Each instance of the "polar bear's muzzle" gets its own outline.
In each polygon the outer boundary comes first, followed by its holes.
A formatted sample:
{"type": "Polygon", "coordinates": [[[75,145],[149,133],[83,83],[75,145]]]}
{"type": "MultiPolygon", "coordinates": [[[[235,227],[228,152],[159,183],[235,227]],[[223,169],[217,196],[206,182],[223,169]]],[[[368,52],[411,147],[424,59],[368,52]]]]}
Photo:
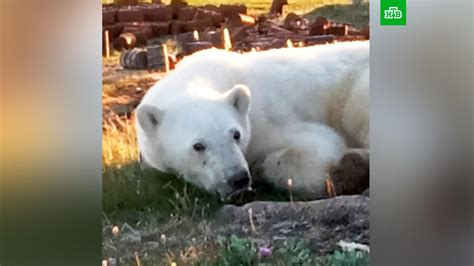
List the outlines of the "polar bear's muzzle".
{"type": "Polygon", "coordinates": [[[222,200],[227,202],[230,201],[234,201],[234,199],[239,198],[244,194],[252,191],[251,186],[252,181],[250,173],[247,169],[236,169],[227,177],[225,182],[217,186],[217,191],[220,195],[222,200]]]}
{"type": "Polygon", "coordinates": [[[227,182],[230,187],[235,190],[240,190],[249,187],[250,183],[250,175],[248,171],[246,170],[241,170],[234,175],[229,178],[227,182]]]}

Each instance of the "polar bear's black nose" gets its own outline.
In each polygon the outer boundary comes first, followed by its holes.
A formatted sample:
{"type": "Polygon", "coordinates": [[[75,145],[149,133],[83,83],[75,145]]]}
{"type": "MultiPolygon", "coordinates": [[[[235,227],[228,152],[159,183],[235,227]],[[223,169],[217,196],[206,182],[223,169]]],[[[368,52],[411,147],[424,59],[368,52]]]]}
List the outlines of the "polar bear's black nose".
{"type": "Polygon", "coordinates": [[[245,188],[249,185],[250,179],[250,177],[248,171],[242,171],[237,174],[233,176],[228,180],[228,184],[235,190],[245,188]]]}

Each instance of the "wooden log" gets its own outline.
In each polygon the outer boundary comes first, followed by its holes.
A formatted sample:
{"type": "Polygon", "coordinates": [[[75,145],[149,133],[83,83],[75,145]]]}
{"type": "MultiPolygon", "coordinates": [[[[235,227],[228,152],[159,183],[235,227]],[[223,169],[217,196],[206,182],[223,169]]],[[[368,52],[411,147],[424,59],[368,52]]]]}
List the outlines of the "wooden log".
{"type": "Polygon", "coordinates": [[[165,64],[165,71],[168,73],[170,71],[170,67],[169,58],[168,48],[166,44],[164,44],[162,45],[163,53],[163,57],[165,64]]]}
{"type": "Polygon", "coordinates": [[[288,5],[288,1],[286,0],[273,0],[272,4],[270,8],[270,14],[274,14],[281,15],[283,12],[283,7],[284,5],[288,5]]]}
{"type": "Polygon", "coordinates": [[[144,18],[146,21],[163,22],[169,22],[172,18],[172,9],[170,6],[166,6],[162,4],[158,4],[160,5],[154,4],[156,5],[151,5],[144,9],[144,18]]]}
{"type": "Polygon", "coordinates": [[[107,29],[104,33],[105,36],[104,37],[106,58],[109,58],[110,56],[110,51],[111,47],[110,43],[109,32],[107,29]]]}
{"type": "Polygon", "coordinates": [[[119,37],[114,40],[114,48],[119,49],[117,50],[126,49],[130,49],[135,47],[137,43],[137,40],[134,34],[129,32],[125,33],[122,33],[119,37]]]}
{"type": "Polygon", "coordinates": [[[135,6],[126,6],[119,9],[117,14],[117,18],[119,22],[142,22],[144,19],[144,14],[143,9],[135,6]]]}
{"type": "Polygon", "coordinates": [[[239,14],[239,17],[241,21],[242,25],[252,27],[250,26],[255,26],[256,22],[256,19],[254,17],[247,15],[243,14],[239,14]]]}
{"type": "MultiPolygon", "coordinates": [[[[107,57],[107,43],[105,37],[102,40],[102,55],[107,57]]],[[[109,41],[109,46],[108,50],[109,48],[109,54],[111,49],[114,49],[114,45],[113,42],[109,41]]]]}
{"type": "Polygon", "coordinates": [[[230,51],[232,48],[232,43],[231,41],[229,32],[227,28],[225,28],[224,27],[223,32],[224,48],[225,50],[230,51]]]}

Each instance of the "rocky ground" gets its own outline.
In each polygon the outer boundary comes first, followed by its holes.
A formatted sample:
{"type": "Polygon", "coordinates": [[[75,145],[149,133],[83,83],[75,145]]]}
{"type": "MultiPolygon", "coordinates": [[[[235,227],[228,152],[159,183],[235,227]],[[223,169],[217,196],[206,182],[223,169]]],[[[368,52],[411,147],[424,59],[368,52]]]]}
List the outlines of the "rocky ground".
{"type": "Polygon", "coordinates": [[[226,205],[217,213],[216,222],[216,230],[225,234],[233,234],[243,237],[250,237],[263,244],[270,243],[277,245],[290,238],[306,239],[309,243],[310,250],[319,255],[324,255],[338,249],[337,243],[341,241],[352,242],[369,245],[369,198],[364,196],[341,196],[324,200],[304,202],[252,202],[240,207],[232,205],[226,205]]]}

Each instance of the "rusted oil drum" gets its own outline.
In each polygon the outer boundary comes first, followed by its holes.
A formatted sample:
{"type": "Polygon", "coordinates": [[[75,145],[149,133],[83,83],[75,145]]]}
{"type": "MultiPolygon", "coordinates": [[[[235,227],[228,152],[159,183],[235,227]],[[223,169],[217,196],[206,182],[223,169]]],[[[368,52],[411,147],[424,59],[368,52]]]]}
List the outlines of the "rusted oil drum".
{"type": "Polygon", "coordinates": [[[146,50],[142,49],[135,48],[131,50],[123,50],[120,58],[120,62],[121,66],[125,69],[134,69],[138,70],[147,69],[148,67],[148,55],[146,50]]]}

